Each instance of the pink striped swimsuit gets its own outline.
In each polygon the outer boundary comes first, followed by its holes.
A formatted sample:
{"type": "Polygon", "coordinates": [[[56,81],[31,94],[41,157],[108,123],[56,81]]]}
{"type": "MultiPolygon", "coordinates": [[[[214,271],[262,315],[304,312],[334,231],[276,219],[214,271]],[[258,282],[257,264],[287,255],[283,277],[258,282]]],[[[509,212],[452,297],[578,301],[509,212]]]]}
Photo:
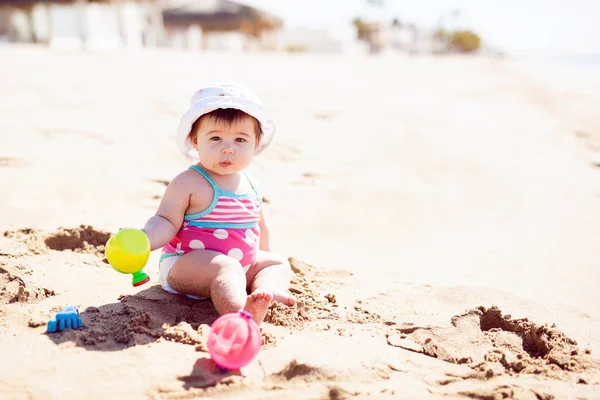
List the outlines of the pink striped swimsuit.
{"type": "Polygon", "coordinates": [[[259,245],[260,230],[258,225],[260,218],[262,200],[255,187],[249,179],[253,191],[240,194],[221,190],[207,173],[195,165],[189,167],[201,174],[212,185],[214,192],[213,201],[207,209],[198,213],[185,215],[183,225],[171,242],[164,246],[160,261],[170,257],[180,256],[194,250],[203,249],[216,251],[229,256],[240,262],[245,272],[255,263],[259,245]]]}

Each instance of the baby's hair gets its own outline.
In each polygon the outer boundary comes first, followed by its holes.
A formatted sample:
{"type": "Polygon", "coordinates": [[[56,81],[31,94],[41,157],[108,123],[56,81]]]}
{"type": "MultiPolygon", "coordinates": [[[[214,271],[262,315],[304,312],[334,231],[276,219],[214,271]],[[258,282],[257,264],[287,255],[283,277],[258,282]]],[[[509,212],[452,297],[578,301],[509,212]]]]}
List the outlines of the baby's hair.
{"type": "Polygon", "coordinates": [[[225,109],[218,109],[203,115],[196,120],[192,125],[190,133],[190,139],[194,139],[197,134],[197,129],[202,120],[211,119],[217,124],[222,123],[228,125],[234,124],[248,117],[249,117],[254,121],[257,144],[262,134],[262,128],[260,122],[252,116],[238,109],[230,108],[225,109]]]}

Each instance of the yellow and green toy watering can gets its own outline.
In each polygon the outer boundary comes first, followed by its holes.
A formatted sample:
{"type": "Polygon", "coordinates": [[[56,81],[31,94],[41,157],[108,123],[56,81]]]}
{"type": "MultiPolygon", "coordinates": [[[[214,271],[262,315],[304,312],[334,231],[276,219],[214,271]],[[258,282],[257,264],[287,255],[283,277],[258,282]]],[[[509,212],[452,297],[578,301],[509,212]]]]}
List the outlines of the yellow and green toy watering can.
{"type": "Polygon", "coordinates": [[[151,245],[148,237],[143,231],[133,228],[125,228],[116,233],[115,235],[110,237],[105,246],[105,255],[110,265],[117,271],[126,274],[133,274],[132,285],[136,287],[141,285],[149,281],[148,275],[142,271],[148,260],[151,250],[151,245]]]}

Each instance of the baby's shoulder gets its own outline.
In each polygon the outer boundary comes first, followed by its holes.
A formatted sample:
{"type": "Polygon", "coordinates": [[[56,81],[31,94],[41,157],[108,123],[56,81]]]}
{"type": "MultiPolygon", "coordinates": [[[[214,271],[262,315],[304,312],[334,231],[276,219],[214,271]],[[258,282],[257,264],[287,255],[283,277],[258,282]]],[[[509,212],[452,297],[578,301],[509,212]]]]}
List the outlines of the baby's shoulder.
{"type": "Polygon", "coordinates": [[[188,169],[181,172],[173,178],[169,184],[169,186],[173,186],[178,189],[185,190],[191,192],[196,192],[206,190],[212,190],[212,186],[205,178],[201,176],[195,171],[191,169],[188,169]]]}

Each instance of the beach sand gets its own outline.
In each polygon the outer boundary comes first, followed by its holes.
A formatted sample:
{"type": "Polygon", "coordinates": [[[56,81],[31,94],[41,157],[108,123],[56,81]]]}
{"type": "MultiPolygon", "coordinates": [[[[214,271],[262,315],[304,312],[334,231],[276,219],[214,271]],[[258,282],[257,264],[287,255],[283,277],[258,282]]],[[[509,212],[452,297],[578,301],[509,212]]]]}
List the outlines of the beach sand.
{"type": "Polygon", "coordinates": [[[600,168],[599,70],[564,68],[464,57],[355,57],[316,55],[183,53],[161,50],[132,53],[56,53],[42,47],[5,45],[0,48],[0,333],[0,399],[186,399],[199,397],[236,399],[459,398],[502,399],[600,399],[600,168]],[[274,249],[290,258],[295,273],[291,289],[300,302],[294,309],[273,305],[261,327],[264,345],[256,361],[238,371],[219,373],[206,351],[206,334],[217,315],[209,301],[197,301],[163,292],[157,281],[158,252],[153,253],[145,270],[152,281],[138,288],[104,262],[104,242],[120,227],[141,227],[155,211],[169,181],[190,163],[178,153],[172,136],[191,93],[202,84],[228,79],[238,80],[255,89],[276,120],[278,131],[272,146],[255,160],[252,171],[262,184],[274,249]],[[46,334],[46,323],[66,303],[79,307],[83,328],[46,334]]]}

